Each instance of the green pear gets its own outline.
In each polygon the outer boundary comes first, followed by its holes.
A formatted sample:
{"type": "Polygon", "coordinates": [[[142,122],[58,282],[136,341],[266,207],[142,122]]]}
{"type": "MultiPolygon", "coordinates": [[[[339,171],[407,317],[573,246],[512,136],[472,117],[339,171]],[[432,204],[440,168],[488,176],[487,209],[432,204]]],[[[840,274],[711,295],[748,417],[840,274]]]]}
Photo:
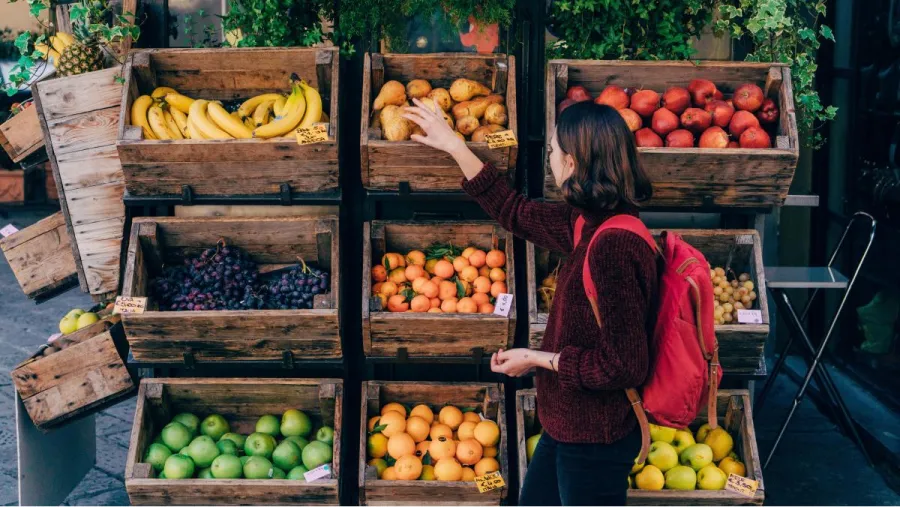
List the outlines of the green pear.
{"type": "Polygon", "coordinates": [[[265,415],[260,417],[255,426],[255,432],[268,434],[274,437],[280,435],[280,426],[279,419],[273,415],[265,415]]]}
{"type": "Polygon", "coordinates": [[[196,415],[189,413],[180,413],[173,417],[172,421],[179,422],[189,429],[192,435],[193,436],[197,436],[199,432],[200,419],[196,415]]]}
{"type": "Polygon", "coordinates": [[[274,479],[286,479],[286,474],[281,468],[275,467],[273,469],[273,474],[271,478],[274,479]]]}
{"type": "Polygon", "coordinates": [[[210,467],[215,458],[219,456],[220,452],[214,440],[207,435],[201,435],[192,440],[188,448],[188,453],[196,465],[202,468],[210,467]]]}
{"type": "Polygon", "coordinates": [[[263,433],[254,433],[246,438],[244,449],[245,453],[249,456],[262,456],[267,458],[271,457],[276,447],[275,439],[270,435],[263,433]]]}
{"type": "Polygon", "coordinates": [[[144,458],[144,462],[148,463],[158,472],[162,471],[166,461],[172,454],[171,450],[163,444],[157,443],[152,443],[149,447],[144,458]]]}
{"type": "Polygon", "coordinates": [[[324,464],[331,462],[333,455],[332,446],[319,441],[312,441],[302,450],[302,460],[303,464],[308,470],[312,470],[324,464]]]}
{"type": "Polygon", "coordinates": [[[193,477],[195,469],[195,465],[189,457],[178,454],[173,454],[166,460],[163,471],[167,479],[187,479],[193,477]]]}
{"type": "Polygon", "coordinates": [[[280,433],[286,437],[294,436],[303,437],[307,437],[311,432],[312,428],[312,424],[307,414],[301,411],[294,409],[290,409],[283,413],[280,425],[280,433]]]}
{"type": "Polygon", "coordinates": [[[665,486],[667,489],[678,490],[694,490],[696,486],[697,478],[696,472],[692,468],[685,466],[676,466],[669,470],[665,474],[665,486]]]}
{"type": "Polygon", "coordinates": [[[280,443],[275,449],[272,455],[272,461],[275,466],[284,470],[289,470],[301,464],[302,451],[297,445],[290,441],[286,440],[280,443]]]}
{"type": "Polygon", "coordinates": [[[703,490],[720,490],[724,489],[727,480],[727,476],[725,472],[713,464],[709,464],[701,469],[697,472],[697,488],[703,490]]]}
{"type": "Polygon", "coordinates": [[[238,447],[233,441],[229,440],[220,440],[216,444],[221,454],[228,454],[236,456],[238,455],[238,447]]]}
{"type": "Polygon", "coordinates": [[[664,442],[658,441],[651,443],[647,460],[647,463],[654,466],[663,472],[665,472],[678,465],[678,455],[674,448],[671,444],[664,442]]]}
{"type": "Polygon", "coordinates": [[[274,468],[271,462],[263,456],[252,456],[243,464],[243,473],[245,478],[250,479],[268,479],[274,476],[274,468]]]}
{"type": "Polygon", "coordinates": [[[286,441],[290,441],[296,444],[301,451],[309,444],[308,440],[302,437],[296,436],[290,436],[283,439],[286,441]]]}
{"type": "Polygon", "coordinates": [[[200,479],[211,479],[215,478],[213,474],[212,473],[211,468],[207,467],[208,468],[202,468],[198,471],[197,472],[197,478],[200,479]]]}
{"type": "Polygon", "coordinates": [[[229,432],[220,437],[219,442],[225,440],[229,440],[233,442],[237,445],[238,449],[243,449],[246,440],[246,436],[237,433],[229,432]]]}
{"type": "Polygon", "coordinates": [[[693,434],[688,430],[678,430],[675,434],[672,444],[679,455],[686,449],[690,446],[696,443],[694,439],[693,434]]]}
{"type": "Polygon", "coordinates": [[[665,442],[670,444],[673,442],[677,429],[673,428],[651,424],[649,424],[650,430],[651,441],[656,442],[665,442]]]}
{"type": "Polygon", "coordinates": [[[698,471],[713,462],[713,451],[708,445],[700,443],[702,444],[694,444],[686,448],[680,455],[680,463],[686,466],[690,466],[694,471],[698,471]]]}
{"type": "Polygon", "coordinates": [[[334,436],[334,429],[328,426],[323,426],[316,432],[316,440],[325,443],[329,445],[333,444],[334,436]]]}
{"type": "Polygon", "coordinates": [[[189,445],[192,437],[189,429],[179,422],[170,422],[161,430],[161,438],[164,444],[173,452],[177,452],[189,445]]]}
{"type": "Polygon", "coordinates": [[[205,418],[201,424],[200,429],[201,433],[212,438],[214,442],[218,440],[230,431],[229,423],[220,415],[214,414],[205,418]]]}
{"type": "Polygon", "coordinates": [[[240,459],[236,456],[231,454],[222,454],[213,461],[211,467],[212,477],[219,479],[231,479],[240,478],[243,472],[243,466],[240,459]]]}
{"type": "Polygon", "coordinates": [[[286,476],[287,479],[296,480],[305,480],[305,473],[309,471],[302,465],[298,465],[289,471],[286,476]]]}

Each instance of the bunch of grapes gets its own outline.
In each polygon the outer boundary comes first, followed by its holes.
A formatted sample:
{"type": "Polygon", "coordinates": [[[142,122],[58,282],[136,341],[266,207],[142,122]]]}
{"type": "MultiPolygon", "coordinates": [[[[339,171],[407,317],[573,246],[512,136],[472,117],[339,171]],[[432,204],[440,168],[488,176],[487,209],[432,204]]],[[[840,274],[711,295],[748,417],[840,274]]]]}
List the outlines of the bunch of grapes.
{"type": "Polygon", "coordinates": [[[737,321],[737,309],[752,309],[753,303],[757,298],[754,284],[747,272],[736,276],[732,273],[731,280],[723,267],[717,267],[709,269],[715,298],[714,303],[715,324],[727,324],[737,321]]]}
{"type": "Polygon", "coordinates": [[[329,277],[328,273],[314,267],[308,266],[304,262],[302,266],[281,274],[280,278],[276,278],[270,282],[264,291],[266,295],[266,308],[273,309],[313,309],[314,295],[327,293],[329,285],[329,277]]]}

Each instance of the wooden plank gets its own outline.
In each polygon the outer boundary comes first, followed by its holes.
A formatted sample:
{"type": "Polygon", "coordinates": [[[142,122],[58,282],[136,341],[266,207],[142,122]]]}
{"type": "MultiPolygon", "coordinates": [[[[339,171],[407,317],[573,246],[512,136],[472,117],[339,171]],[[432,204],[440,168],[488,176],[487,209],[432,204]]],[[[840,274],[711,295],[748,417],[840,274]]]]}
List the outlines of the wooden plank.
{"type": "Polygon", "coordinates": [[[25,170],[6,170],[0,169],[0,203],[23,203],[25,200],[25,170]]]}
{"type": "Polygon", "coordinates": [[[37,86],[41,97],[40,112],[48,123],[74,116],[110,108],[119,108],[122,97],[122,85],[114,81],[122,70],[118,67],[73,76],[58,78],[40,82],[37,86]]]}
{"type": "Polygon", "coordinates": [[[101,147],[79,151],[57,156],[56,161],[58,165],[61,179],[66,190],[73,190],[105,184],[122,183],[124,177],[116,148],[108,144],[101,147]]]}
{"type": "Polygon", "coordinates": [[[370,110],[371,101],[374,99],[372,90],[371,79],[368,77],[372,71],[371,55],[367,52],[364,56],[363,78],[362,91],[362,98],[360,142],[360,156],[361,178],[364,187],[368,187],[370,183],[369,178],[368,137],[370,110]]]}
{"type": "Polygon", "coordinates": [[[33,298],[50,292],[77,281],[75,262],[65,227],[65,221],[60,211],[0,241],[0,248],[3,252],[12,271],[26,296],[33,298]]]}
{"type": "Polygon", "coordinates": [[[337,215],[339,211],[338,206],[292,206],[270,205],[193,205],[191,206],[174,206],[174,216],[181,218],[216,217],[278,217],[287,216],[304,217],[337,215]]]}
{"type": "Polygon", "coordinates": [[[37,113],[37,108],[32,105],[0,125],[0,144],[15,164],[17,163],[44,146],[44,139],[37,113]]]}

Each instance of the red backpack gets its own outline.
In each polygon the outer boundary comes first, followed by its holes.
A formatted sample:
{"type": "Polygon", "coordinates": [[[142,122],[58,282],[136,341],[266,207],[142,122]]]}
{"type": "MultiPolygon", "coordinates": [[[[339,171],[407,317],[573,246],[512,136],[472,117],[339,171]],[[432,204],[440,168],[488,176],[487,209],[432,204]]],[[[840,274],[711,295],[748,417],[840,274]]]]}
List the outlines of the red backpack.
{"type": "MultiPolygon", "coordinates": [[[[638,235],[661,257],[664,265],[659,281],[659,310],[654,331],[650,343],[650,372],[639,394],[636,389],[627,389],[626,393],[635,410],[644,438],[638,463],[646,459],[650,444],[648,416],[654,423],[671,427],[684,428],[694,421],[703,406],[707,405],[710,428],[717,428],[716,413],[717,388],[723,373],[718,361],[718,347],[714,328],[713,293],[708,264],[704,256],[675,233],[665,231],[662,235],[664,248],[660,249],[650,232],[639,218],[627,215],[616,215],[599,226],[590,241],[583,266],[582,275],[586,292],[599,326],[601,322],[597,300],[597,289],[590,274],[590,248],[604,231],[622,229],[638,235]]],[[[585,222],[580,216],[575,225],[575,246],[579,243],[585,222]]]]}

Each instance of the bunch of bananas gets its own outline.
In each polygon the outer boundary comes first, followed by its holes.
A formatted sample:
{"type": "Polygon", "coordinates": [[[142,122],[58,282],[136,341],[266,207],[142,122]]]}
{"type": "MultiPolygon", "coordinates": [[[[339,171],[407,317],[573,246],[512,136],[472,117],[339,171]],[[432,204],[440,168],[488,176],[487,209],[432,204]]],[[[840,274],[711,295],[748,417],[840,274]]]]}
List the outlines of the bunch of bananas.
{"type": "Polygon", "coordinates": [[[55,64],[60,61],[60,57],[67,47],[75,43],[75,39],[73,35],[66,32],[60,31],[49,37],[49,44],[45,43],[41,43],[35,44],[35,49],[41,53],[43,59],[48,60],[55,64]]]}
{"type": "Polygon", "coordinates": [[[327,120],[319,92],[293,73],[291,77],[291,94],[287,96],[277,93],[267,93],[253,97],[243,102],[236,111],[229,113],[220,102],[187,97],[168,87],[158,87],[149,95],[142,95],[134,101],[131,110],[131,124],[142,128],[145,139],[160,140],[204,139],[238,139],[292,137],[295,129],[309,127],[318,122],[327,120]]]}

